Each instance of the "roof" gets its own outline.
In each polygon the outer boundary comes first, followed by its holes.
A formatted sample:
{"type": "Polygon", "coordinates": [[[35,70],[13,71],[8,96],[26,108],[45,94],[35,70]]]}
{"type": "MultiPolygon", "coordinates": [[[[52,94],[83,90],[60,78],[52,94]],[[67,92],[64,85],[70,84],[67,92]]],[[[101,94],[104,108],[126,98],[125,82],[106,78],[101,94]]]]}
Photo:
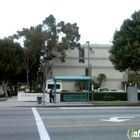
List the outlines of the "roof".
{"type": "Polygon", "coordinates": [[[83,80],[88,81],[92,79],[88,76],[54,76],[53,79],[56,80],[68,80],[66,81],[72,80],[76,81],[77,80],[78,81],[83,80]]]}

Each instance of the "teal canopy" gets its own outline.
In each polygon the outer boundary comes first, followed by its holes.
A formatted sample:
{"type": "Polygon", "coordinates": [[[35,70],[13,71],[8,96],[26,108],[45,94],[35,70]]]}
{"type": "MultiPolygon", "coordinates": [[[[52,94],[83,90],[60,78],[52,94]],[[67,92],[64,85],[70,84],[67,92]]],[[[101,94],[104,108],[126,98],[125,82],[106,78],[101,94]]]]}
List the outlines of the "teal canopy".
{"type": "Polygon", "coordinates": [[[69,81],[85,81],[87,84],[86,88],[87,102],[89,101],[89,81],[92,79],[88,76],[55,76],[53,77],[54,83],[54,101],[56,105],[56,84],[58,80],[69,81]]]}
{"type": "Polygon", "coordinates": [[[67,80],[70,81],[68,80],[78,81],[83,80],[88,81],[92,79],[88,76],[54,76],[54,78],[52,79],[57,80],[65,80],[63,81],[67,80]]]}

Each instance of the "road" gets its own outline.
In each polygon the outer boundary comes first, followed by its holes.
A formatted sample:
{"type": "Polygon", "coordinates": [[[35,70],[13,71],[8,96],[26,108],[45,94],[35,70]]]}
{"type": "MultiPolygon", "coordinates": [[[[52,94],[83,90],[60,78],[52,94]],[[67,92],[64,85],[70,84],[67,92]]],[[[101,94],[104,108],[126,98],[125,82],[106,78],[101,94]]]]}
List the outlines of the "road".
{"type": "MultiPolygon", "coordinates": [[[[127,133],[131,133],[131,129],[133,128],[136,133],[140,128],[140,107],[92,107],[66,108],[67,107],[61,108],[24,108],[20,107],[16,108],[0,108],[0,139],[3,140],[94,140],[129,140],[127,133]]],[[[137,135],[137,139],[135,136],[131,139],[134,140],[140,139],[140,136],[137,135]]]]}

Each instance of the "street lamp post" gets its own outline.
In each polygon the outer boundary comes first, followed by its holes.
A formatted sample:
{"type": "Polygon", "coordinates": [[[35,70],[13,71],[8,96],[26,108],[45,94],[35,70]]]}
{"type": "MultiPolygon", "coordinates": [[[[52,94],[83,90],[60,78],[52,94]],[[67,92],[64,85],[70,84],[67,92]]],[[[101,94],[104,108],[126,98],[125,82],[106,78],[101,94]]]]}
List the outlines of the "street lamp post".
{"type": "Polygon", "coordinates": [[[90,52],[89,43],[91,42],[87,41],[86,42],[88,45],[88,76],[90,76],[90,63],[89,65],[90,61],[89,58],[90,52]]]}
{"type": "Polygon", "coordinates": [[[47,63],[45,59],[44,61],[44,72],[43,77],[44,75],[43,80],[43,105],[45,105],[45,92],[46,80],[46,71],[47,73],[46,68],[47,63]]]}
{"type": "Polygon", "coordinates": [[[47,58],[47,53],[46,55],[45,50],[41,50],[41,51],[44,55],[43,56],[43,64],[44,68],[43,77],[43,105],[45,105],[45,86],[46,84],[45,85],[46,81],[46,74],[47,70],[46,72],[47,63],[45,59],[46,56],[47,58]]]}

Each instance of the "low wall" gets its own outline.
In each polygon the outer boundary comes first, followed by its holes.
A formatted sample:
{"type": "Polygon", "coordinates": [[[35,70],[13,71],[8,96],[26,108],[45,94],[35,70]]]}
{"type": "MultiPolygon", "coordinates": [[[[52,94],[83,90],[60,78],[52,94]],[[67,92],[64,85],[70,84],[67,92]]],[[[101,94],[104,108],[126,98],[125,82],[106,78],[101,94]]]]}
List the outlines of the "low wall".
{"type": "MultiPolygon", "coordinates": [[[[18,95],[18,101],[37,101],[37,96],[42,96],[43,98],[43,93],[29,93],[19,92],[18,95]]],[[[60,94],[56,94],[56,102],[60,102],[60,94]]],[[[49,94],[45,94],[45,101],[48,102],[49,102],[49,94]]]]}

